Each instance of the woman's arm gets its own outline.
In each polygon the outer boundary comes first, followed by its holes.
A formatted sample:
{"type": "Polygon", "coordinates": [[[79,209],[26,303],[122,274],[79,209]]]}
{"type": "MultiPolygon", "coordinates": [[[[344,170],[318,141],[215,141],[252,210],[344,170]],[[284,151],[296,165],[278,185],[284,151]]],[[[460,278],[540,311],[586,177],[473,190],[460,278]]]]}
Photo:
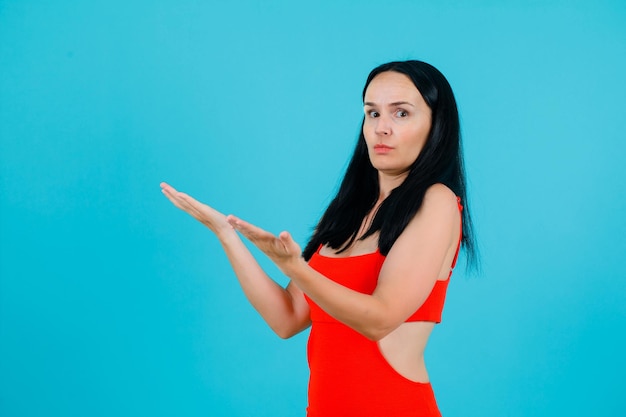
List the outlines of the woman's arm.
{"type": "Polygon", "coordinates": [[[228,258],[240,284],[247,298],[277,335],[283,338],[291,337],[310,325],[309,308],[302,291],[291,282],[286,288],[282,288],[266,274],[243,243],[233,228],[228,222],[226,216],[207,205],[199,202],[185,193],[179,192],[166,183],[162,183],[161,187],[164,194],[175,206],[187,212],[211,230],[219,240],[228,258]]]}
{"type": "Polygon", "coordinates": [[[404,322],[428,297],[437,279],[447,277],[459,237],[460,217],[456,197],[448,188],[442,185],[436,185],[427,190],[422,207],[397,240],[387,256],[380,274],[377,287],[371,296],[347,288],[328,279],[308,266],[299,255],[299,247],[286,231],[275,237],[271,234],[233,217],[228,221],[262,250],[314,301],[329,314],[372,340],[380,340],[404,322]]]}

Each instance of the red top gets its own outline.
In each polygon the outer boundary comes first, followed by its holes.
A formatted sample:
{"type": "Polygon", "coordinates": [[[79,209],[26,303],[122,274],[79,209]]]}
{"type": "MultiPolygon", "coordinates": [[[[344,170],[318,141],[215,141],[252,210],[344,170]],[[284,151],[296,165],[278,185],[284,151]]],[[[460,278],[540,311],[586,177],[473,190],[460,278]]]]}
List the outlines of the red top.
{"type": "MultiPolygon", "coordinates": [[[[394,370],[379,350],[377,342],[372,341],[332,317],[306,296],[310,307],[312,324],[307,349],[310,371],[308,417],[400,417],[417,416],[428,417],[440,415],[430,384],[411,381],[394,370]]],[[[378,251],[364,255],[349,257],[327,257],[320,255],[319,250],[310,258],[309,265],[326,277],[351,289],[366,294],[372,294],[376,287],[379,273],[386,258],[378,251]]],[[[440,322],[451,270],[447,280],[437,280],[425,303],[406,321],[423,321],[440,322]]],[[[452,266],[456,264],[459,249],[458,246],[452,266]]]]}

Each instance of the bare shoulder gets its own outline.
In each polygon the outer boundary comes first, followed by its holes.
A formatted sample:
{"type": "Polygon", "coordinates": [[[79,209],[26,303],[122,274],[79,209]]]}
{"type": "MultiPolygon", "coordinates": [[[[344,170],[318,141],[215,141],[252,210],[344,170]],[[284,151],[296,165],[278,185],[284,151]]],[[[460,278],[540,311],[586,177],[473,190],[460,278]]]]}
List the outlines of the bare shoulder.
{"type": "Polygon", "coordinates": [[[447,279],[458,242],[460,218],[456,195],[446,186],[442,184],[434,184],[427,189],[422,205],[395,242],[388,254],[386,262],[390,265],[384,265],[381,274],[380,283],[384,272],[404,277],[410,282],[402,282],[402,288],[406,289],[411,285],[415,285],[414,289],[420,287],[425,299],[437,279],[447,279]]]}
{"type": "Polygon", "coordinates": [[[446,230],[452,232],[460,221],[460,217],[457,197],[452,190],[443,184],[437,183],[429,187],[425,193],[422,205],[406,229],[409,234],[414,233],[418,235],[423,235],[427,232],[438,233],[444,232],[447,236],[446,230]]]}
{"type": "Polygon", "coordinates": [[[440,183],[436,183],[429,187],[426,192],[424,197],[423,204],[424,211],[429,212],[434,211],[443,214],[455,214],[458,212],[457,197],[452,190],[445,185],[440,183]]]}
{"type": "Polygon", "coordinates": [[[422,205],[397,242],[401,243],[403,251],[399,251],[404,256],[410,258],[429,279],[427,281],[433,283],[435,279],[447,279],[455,254],[458,243],[461,220],[457,197],[451,189],[442,184],[434,184],[427,189],[422,205]]]}

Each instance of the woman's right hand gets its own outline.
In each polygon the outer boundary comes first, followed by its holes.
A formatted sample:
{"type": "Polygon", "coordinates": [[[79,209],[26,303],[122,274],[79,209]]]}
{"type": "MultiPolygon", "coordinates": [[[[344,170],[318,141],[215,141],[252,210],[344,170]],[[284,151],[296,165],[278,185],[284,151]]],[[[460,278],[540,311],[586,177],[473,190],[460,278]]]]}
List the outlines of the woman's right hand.
{"type": "Polygon", "coordinates": [[[207,205],[202,203],[185,193],[178,191],[168,184],[163,181],[160,185],[163,193],[175,206],[191,215],[197,220],[206,226],[219,237],[225,233],[234,232],[233,227],[228,223],[225,215],[207,205]]]}

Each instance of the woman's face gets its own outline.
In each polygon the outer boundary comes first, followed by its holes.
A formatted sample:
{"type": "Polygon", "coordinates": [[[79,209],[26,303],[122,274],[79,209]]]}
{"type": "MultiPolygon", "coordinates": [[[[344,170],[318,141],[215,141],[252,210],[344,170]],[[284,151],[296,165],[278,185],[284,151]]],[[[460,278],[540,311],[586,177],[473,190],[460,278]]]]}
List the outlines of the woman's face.
{"type": "Polygon", "coordinates": [[[431,111],[422,96],[409,77],[400,73],[388,71],[379,74],[370,83],[365,93],[364,104],[365,119],[363,127],[363,132],[367,146],[371,163],[380,173],[396,176],[406,175],[411,164],[416,160],[426,141],[431,127],[431,111]]]}

